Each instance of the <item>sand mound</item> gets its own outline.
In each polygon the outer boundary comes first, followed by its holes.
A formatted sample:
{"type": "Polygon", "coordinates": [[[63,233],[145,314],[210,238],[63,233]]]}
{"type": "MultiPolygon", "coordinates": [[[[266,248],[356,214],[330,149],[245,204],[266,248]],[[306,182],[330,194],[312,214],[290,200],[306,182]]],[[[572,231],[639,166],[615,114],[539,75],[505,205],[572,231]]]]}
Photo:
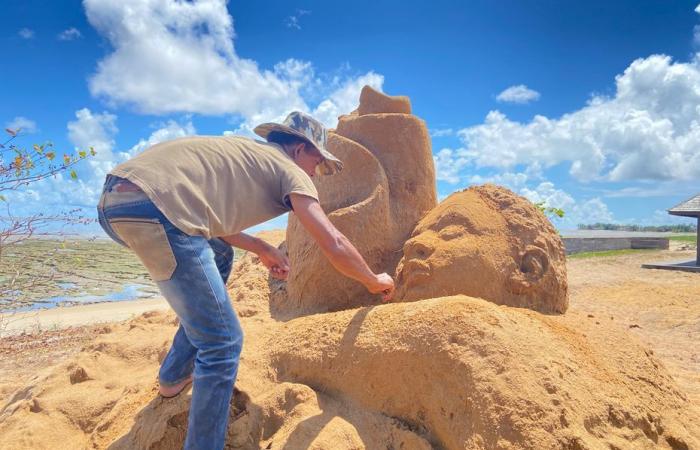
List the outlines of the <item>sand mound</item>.
{"type": "MultiPolygon", "coordinates": [[[[366,87],[362,92],[359,110],[361,115],[354,114],[340,117],[337,131],[329,134],[328,148],[346,164],[341,174],[314,180],[319,192],[321,204],[335,226],[351,240],[375,272],[393,273],[401,255],[401,248],[416,224],[436,203],[435,175],[429,135],[425,122],[410,114],[410,103],[407,98],[390,97],[366,87]]],[[[328,261],[292,214],[289,220],[287,235],[288,250],[292,269],[287,284],[288,302],[279,306],[275,311],[281,318],[317,312],[341,310],[376,303],[379,297],[370,295],[362,285],[345,277],[330,267],[328,261]]]]}
{"type": "Polygon", "coordinates": [[[451,195],[432,210],[420,222],[403,248],[403,257],[397,269],[397,300],[411,301],[449,295],[462,294],[485,299],[495,303],[527,308],[547,313],[564,313],[568,305],[565,251],[559,235],[544,215],[529,201],[504,188],[493,185],[485,185],[471,188],[451,195]]]}
{"type": "Polygon", "coordinates": [[[43,374],[39,374],[23,388],[16,392],[0,411],[0,448],[9,449],[65,448],[69,449],[92,448],[106,448],[116,436],[130,429],[135,415],[142,404],[152,399],[157,391],[155,382],[160,358],[164,356],[176,328],[174,315],[159,312],[146,314],[126,324],[105,326],[102,333],[74,358],[43,374]]]}
{"type": "Polygon", "coordinates": [[[525,310],[501,307],[473,298],[461,296],[428,300],[410,304],[397,304],[303,317],[289,321],[270,343],[278,380],[300,382],[339,398],[348,398],[368,409],[401,419],[439,448],[456,449],[488,448],[492,449],[695,448],[700,442],[685,426],[698,420],[688,401],[656,359],[626,335],[603,328],[581,330],[580,320],[546,316],[525,310]]]}

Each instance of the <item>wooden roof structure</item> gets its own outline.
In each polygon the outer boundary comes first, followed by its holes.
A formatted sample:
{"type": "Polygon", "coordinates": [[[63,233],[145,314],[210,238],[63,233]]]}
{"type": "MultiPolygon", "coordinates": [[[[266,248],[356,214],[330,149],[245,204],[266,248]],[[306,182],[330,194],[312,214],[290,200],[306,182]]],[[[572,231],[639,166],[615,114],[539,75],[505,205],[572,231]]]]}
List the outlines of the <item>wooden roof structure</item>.
{"type": "Polygon", "coordinates": [[[699,194],[691,198],[668,210],[668,213],[672,215],[690,217],[695,217],[700,219],[700,194],[699,194]]]}

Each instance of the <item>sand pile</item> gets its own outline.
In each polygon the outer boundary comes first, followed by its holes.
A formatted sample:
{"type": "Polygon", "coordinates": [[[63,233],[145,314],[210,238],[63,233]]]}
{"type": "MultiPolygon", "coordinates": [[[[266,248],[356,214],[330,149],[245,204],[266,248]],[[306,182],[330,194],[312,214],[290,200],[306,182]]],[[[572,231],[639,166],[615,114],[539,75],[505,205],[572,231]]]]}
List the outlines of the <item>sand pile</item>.
{"type": "MultiPolygon", "coordinates": [[[[408,97],[392,97],[378,92],[367,86],[362,91],[358,110],[351,114],[340,117],[337,130],[329,134],[328,148],[344,162],[345,168],[339,175],[314,179],[319,192],[321,204],[335,226],[353,242],[375,272],[393,273],[401,255],[401,248],[420,218],[436,205],[435,175],[428,129],[422,120],[412,114],[408,97]]],[[[318,247],[294,217],[290,216],[287,234],[287,242],[292,271],[287,283],[288,301],[277,310],[279,317],[291,317],[310,313],[340,310],[375,303],[379,297],[370,295],[362,285],[345,277],[330,267],[327,260],[318,247]]]]}
{"type": "Polygon", "coordinates": [[[700,444],[688,428],[697,418],[688,401],[656,359],[629,336],[598,325],[582,329],[586,322],[577,317],[547,316],[524,309],[501,307],[471,297],[455,296],[405,304],[394,304],[299,318],[288,322],[269,346],[273,349],[272,367],[276,367],[279,381],[292,380],[339,398],[350,399],[368,410],[399,418],[439,449],[503,449],[692,448],[700,444]]]}
{"type": "MultiPolygon", "coordinates": [[[[629,334],[573,314],[548,316],[538,311],[564,312],[568,297],[561,242],[543,216],[523,199],[500,187],[482,186],[457,193],[435,207],[435,181],[424,123],[407,113],[408,101],[365,90],[359,111],[342,119],[330,142],[351,170],[318,183],[322,201],[336,224],[353,239],[375,268],[398,266],[400,297],[407,302],[355,308],[372,300],[334,271],[291,219],[287,245],[274,232],[264,237],[278,246],[288,245],[294,275],[287,284],[272,280],[254,255],[248,254],[237,262],[229,288],[246,337],[230,415],[227,449],[342,450],[373,449],[604,449],[700,448],[700,417],[659,361],[629,334]],[[339,311],[307,315],[325,308],[339,311]]],[[[157,397],[156,370],[177,327],[173,314],[155,313],[108,328],[74,358],[31,379],[0,410],[0,449],[48,448],[173,449],[184,443],[190,392],[168,400],[157,397]]]]}
{"type": "Polygon", "coordinates": [[[452,194],[422,219],[403,248],[403,258],[399,264],[396,278],[399,288],[396,295],[397,300],[411,301],[458,294],[482,298],[498,304],[528,308],[546,313],[564,313],[568,305],[565,252],[561,239],[547,218],[532,203],[504,188],[493,185],[483,185],[452,194]]]}

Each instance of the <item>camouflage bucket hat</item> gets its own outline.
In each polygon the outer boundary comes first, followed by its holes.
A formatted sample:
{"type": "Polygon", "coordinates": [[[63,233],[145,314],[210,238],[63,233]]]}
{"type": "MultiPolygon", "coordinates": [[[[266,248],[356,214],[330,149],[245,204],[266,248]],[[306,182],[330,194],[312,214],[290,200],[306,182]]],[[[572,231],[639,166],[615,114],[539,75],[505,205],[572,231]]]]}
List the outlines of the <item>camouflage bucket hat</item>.
{"type": "Polygon", "coordinates": [[[331,175],[341,171],[343,167],[343,163],[326,149],[327,139],[327,130],[319,121],[301,112],[295,111],[288,115],[282,124],[274,123],[265,123],[257,126],[253,131],[258,135],[266,139],[271,132],[282,132],[294,135],[303,139],[315,147],[321,153],[324,158],[323,162],[317,166],[316,170],[319,175],[331,175]]]}

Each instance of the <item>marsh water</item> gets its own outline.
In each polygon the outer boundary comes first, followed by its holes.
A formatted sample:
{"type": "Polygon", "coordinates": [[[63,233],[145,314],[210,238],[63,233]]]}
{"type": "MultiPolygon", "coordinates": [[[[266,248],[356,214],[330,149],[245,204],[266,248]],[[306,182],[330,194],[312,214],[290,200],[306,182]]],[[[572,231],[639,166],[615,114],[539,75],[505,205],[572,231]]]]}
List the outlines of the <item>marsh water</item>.
{"type": "Polygon", "coordinates": [[[124,301],[150,297],[158,295],[158,290],[141,263],[133,253],[111,241],[105,240],[71,239],[61,240],[32,239],[20,243],[4,246],[0,263],[0,312],[31,310],[90,303],[124,301]]]}

